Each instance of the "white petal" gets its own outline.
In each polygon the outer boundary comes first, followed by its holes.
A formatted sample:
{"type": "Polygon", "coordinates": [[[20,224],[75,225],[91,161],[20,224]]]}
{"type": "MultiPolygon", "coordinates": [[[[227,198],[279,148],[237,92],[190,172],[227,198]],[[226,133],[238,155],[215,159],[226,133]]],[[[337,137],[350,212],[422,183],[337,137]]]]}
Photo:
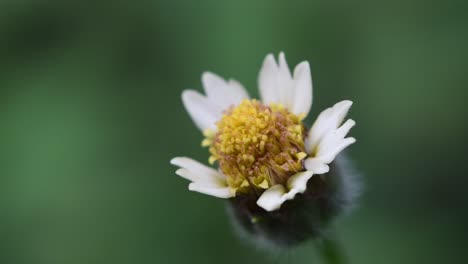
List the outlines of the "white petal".
{"type": "Polygon", "coordinates": [[[213,73],[209,72],[202,73],[202,82],[206,93],[209,100],[214,104],[218,105],[222,110],[226,110],[230,106],[239,104],[243,99],[248,99],[249,97],[244,87],[238,82],[234,80],[227,82],[219,76],[213,73]]]}
{"type": "Polygon", "coordinates": [[[329,165],[317,158],[309,158],[304,161],[305,168],[309,171],[311,171],[315,174],[323,174],[328,172],[329,170],[329,165]]]}
{"type": "Polygon", "coordinates": [[[348,119],[342,126],[337,129],[332,130],[325,134],[322,138],[317,147],[316,151],[316,155],[318,156],[325,150],[331,149],[338,145],[341,145],[349,131],[355,124],[354,120],[348,119]]]}
{"type": "Polygon", "coordinates": [[[306,115],[308,114],[311,108],[312,104],[312,83],[309,62],[305,61],[297,65],[294,71],[295,90],[295,94],[292,103],[291,107],[292,107],[291,111],[296,114],[300,114],[304,113],[306,115]]]}
{"type": "Polygon", "coordinates": [[[177,170],[176,173],[181,176],[194,182],[201,182],[226,185],[226,181],[225,177],[220,173],[214,169],[207,166],[197,161],[190,158],[184,157],[176,157],[171,160],[170,163],[180,167],[185,170],[177,170]]]}
{"type": "Polygon", "coordinates": [[[262,102],[266,104],[273,104],[271,103],[281,104],[295,114],[308,114],[312,103],[312,87],[309,64],[307,62],[303,62],[296,66],[294,73],[294,79],[291,75],[284,53],[280,52],[277,64],[272,54],[266,56],[259,74],[259,86],[262,102]]]}
{"type": "Polygon", "coordinates": [[[228,185],[226,179],[222,174],[215,170],[199,162],[189,158],[183,157],[177,157],[170,160],[171,164],[182,167],[176,171],[176,174],[193,182],[189,184],[189,190],[198,192],[217,197],[222,198],[226,198],[233,197],[235,193],[228,185]]]}
{"type": "Polygon", "coordinates": [[[352,102],[348,100],[339,102],[332,107],[326,109],[320,114],[310,130],[306,139],[305,146],[308,154],[313,154],[322,138],[331,131],[335,130],[339,127],[351,106],[352,102]]]}
{"type": "Polygon", "coordinates": [[[310,171],[302,171],[304,172],[299,172],[295,174],[289,178],[287,184],[290,191],[286,194],[286,200],[290,200],[293,199],[296,194],[300,193],[304,193],[307,188],[307,182],[314,174],[314,172],[310,171]]]}
{"type": "Polygon", "coordinates": [[[310,131],[305,141],[306,151],[309,155],[304,164],[307,170],[311,170],[316,174],[323,174],[329,172],[329,164],[334,160],[339,153],[347,147],[356,141],[353,137],[346,138],[346,136],[350,130],[355,124],[355,121],[350,119],[348,120],[340,126],[345,116],[352,104],[352,101],[343,101],[336,104],[332,107],[325,110],[320,114],[310,131]]]}
{"type": "Polygon", "coordinates": [[[294,198],[296,194],[305,192],[307,185],[308,180],[313,176],[313,171],[304,171],[306,172],[301,172],[294,175],[289,178],[287,184],[289,191],[287,192],[283,185],[276,185],[271,187],[264,192],[257,201],[257,205],[268,211],[273,211],[279,209],[286,200],[290,200],[294,198]]]}
{"type": "Polygon", "coordinates": [[[232,79],[229,79],[227,83],[228,87],[232,92],[230,92],[231,100],[236,106],[238,104],[243,101],[242,100],[250,98],[247,91],[241,83],[236,80],[232,79]]]}
{"type": "Polygon", "coordinates": [[[355,138],[351,137],[343,139],[339,140],[336,140],[334,144],[330,144],[326,147],[321,147],[319,144],[317,155],[322,161],[327,163],[331,163],[340,152],[350,145],[356,142],[355,138]]]}
{"type": "Polygon", "coordinates": [[[188,170],[183,168],[179,168],[181,169],[177,169],[175,173],[180,176],[188,180],[193,182],[198,180],[199,182],[199,175],[195,174],[188,170]]]}
{"type": "Polygon", "coordinates": [[[220,198],[229,198],[234,196],[234,194],[229,187],[221,187],[216,185],[212,185],[199,183],[194,182],[194,183],[189,184],[189,189],[190,191],[194,191],[205,194],[220,198]]]}
{"type": "Polygon", "coordinates": [[[259,90],[262,102],[266,104],[277,103],[279,99],[279,94],[277,80],[278,71],[278,67],[274,58],[273,54],[269,54],[264,58],[263,64],[259,73],[258,82],[259,90]]]}
{"type": "Polygon", "coordinates": [[[349,119],[347,121],[340,126],[336,133],[337,133],[337,137],[343,138],[347,135],[351,128],[355,126],[356,124],[355,120],[349,119]]]}
{"type": "Polygon", "coordinates": [[[185,90],[182,94],[182,100],[185,107],[187,111],[196,125],[201,131],[205,131],[207,129],[216,129],[215,123],[222,117],[222,113],[223,109],[216,105],[211,102],[205,97],[199,93],[195,91],[191,90],[185,90]]]}
{"type": "Polygon", "coordinates": [[[284,53],[280,52],[279,56],[279,60],[277,82],[277,87],[279,94],[278,102],[286,107],[290,110],[292,110],[292,102],[294,99],[295,91],[294,82],[291,75],[284,53]]]}
{"type": "Polygon", "coordinates": [[[273,211],[280,208],[280,207],[285,200],[284,201],[283,195],[285,194],[286,190],[283,185],[278,184],[280,185],[275,185],[271,187],[265,191],[263,193],[257,201],[257,205],[268,211],[273,211]]]}

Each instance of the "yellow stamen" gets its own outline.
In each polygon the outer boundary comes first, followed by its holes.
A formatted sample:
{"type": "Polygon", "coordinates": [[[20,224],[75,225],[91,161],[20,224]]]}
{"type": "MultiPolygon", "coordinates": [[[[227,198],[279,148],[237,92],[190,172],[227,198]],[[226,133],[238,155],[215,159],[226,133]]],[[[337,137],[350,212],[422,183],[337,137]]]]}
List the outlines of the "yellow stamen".
{"type": "Polygon", "coordinates": [[[232,188],[248,189],[246,185],[255,188],[265,189],[276,184],[285,184],[288,178],[294,174],[303,170],[302,161],[306,156],[304,149],[304,139],[305,129],[302,123],[303,116],[299,116],[289,112],[283,105],[274,105],[266,106],[256,100],[244,100],[239,105],[228,110],[217,124],[217,132],[205,131],[205,139],[201,145],[210,146],[210,164],[218,160],[221,171],[226,175],[228,183],[232,188]]]}

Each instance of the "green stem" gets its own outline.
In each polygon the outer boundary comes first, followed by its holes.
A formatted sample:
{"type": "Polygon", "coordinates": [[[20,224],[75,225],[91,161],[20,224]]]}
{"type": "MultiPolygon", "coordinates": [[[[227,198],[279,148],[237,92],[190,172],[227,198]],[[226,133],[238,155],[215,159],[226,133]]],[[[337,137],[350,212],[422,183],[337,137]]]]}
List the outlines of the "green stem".
{"type": "Polygon", "coordinates": [[[325,264],[346,264],[347,260],[343,250],[337,240],[330,237],[327,237],[322,240],[318,242],[318,250],[325,264]]]}

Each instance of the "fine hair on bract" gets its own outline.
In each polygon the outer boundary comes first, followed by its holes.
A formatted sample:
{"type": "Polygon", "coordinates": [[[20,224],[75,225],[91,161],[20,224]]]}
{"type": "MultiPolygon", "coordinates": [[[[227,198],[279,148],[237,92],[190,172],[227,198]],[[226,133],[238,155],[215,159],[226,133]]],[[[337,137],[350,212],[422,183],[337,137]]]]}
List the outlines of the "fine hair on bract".
{"type": "Polygon", "coordinates": [[[259,249],[279,251],[291,249],[308,240],[319,240],[326,235],[328,226],[339,216],[350,211],[355,205],[358,197],[362,189],[362,185],[350,161],[342,153],[330,165],[330,170],[327,174],[315,175],[307,182],[307,190],[302,194],[297,194],[293,200],[286,201],[278,210],[269,212],[260,207],[255,203],[256,199],[250,196],[255,194],[239,195],[228,200],[227,211],[236,232],[242,240],[252,243],[259,249]]]}

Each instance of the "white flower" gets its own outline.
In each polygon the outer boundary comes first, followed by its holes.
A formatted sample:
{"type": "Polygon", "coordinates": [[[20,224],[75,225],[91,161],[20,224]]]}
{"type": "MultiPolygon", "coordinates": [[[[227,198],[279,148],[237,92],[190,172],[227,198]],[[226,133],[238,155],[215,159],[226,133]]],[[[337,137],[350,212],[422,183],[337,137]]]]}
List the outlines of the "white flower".
{"type": "Polygon", "coordinates": [[[296,66],[292,75],[289,69],[284,54],[280,52],[278,64],[271,53],[266,57],[259,74],[258,83],[262,101],[250,100],[245,88],[235,80],[225,80],[215,74],[207,72],[202,75],[202,81],[206,96],[192,90],[187,90],[182,93],[183,104],[194,122],[206,137],[201,145],[208,146],[211,154],[210,163],[219,162],[218,171],[189,158],[179,157],[172,159],[171,163],[182,168],[175,172],[180,176],[190,180],[189,190],[195,191],[221,198],[229,198],[248,192],[254,192],[259,194],[257,205],[268,211],[278,210],[285,201],[293,199],[297,193],[305,193],[308,180],[315,174],[326,174],[329,170],[329,165],[343,149],[355,142],[354,138],[345,136],[356,123],[350,119],[343,123],[345,117],[352,104],[352,101],[342,101],[323,111],[319,116],[307,134],[302,120],[309,113],[312,103],[312,84],[309,63],[305,61],[296,66]]]}

